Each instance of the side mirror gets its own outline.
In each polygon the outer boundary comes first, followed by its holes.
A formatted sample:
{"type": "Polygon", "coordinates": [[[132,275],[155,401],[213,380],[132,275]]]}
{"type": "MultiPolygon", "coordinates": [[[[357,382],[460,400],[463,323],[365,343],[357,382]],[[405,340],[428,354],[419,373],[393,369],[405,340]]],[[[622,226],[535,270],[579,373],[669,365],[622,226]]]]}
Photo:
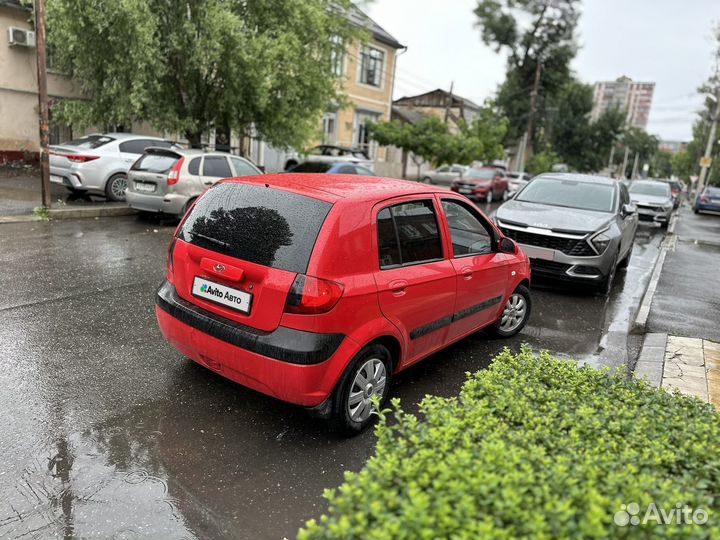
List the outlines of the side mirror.
{"type": "Polygon", "coordinates": [[[498,244],[498,248],[499,252],[503,253],[516,254],[517,252],[517,247],[514,241],[506,237],[504,237],[499,240],[498,244]]]}
{"type": "Polygon", "coordinates": [[[626,204],[622,206],[621,214],[623,218],[624,218],[634,214],[638,211],[637,210],[635,206],[631,204],[626,204]]]}

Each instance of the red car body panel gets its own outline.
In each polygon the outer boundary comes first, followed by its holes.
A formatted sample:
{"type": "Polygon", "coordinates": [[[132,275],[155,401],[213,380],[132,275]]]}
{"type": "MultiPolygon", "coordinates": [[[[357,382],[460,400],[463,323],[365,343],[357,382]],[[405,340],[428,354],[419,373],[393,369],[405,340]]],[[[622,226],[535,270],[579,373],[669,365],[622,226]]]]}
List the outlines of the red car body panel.
{"type": "MultiPolygon", "coordinates": [[[[497,252],[453,258],[450,232],[441,203],[445,198],[462,202],[485,220],[500,239],[503,235],[468,199],[440,188],[398,180],[341,175],[302,175],[284,174],[226,180],[215,185],[242,183],[267,186],[321,200],[333,204],[318,234],[305,274],[342,285],[342,297],[329,312],[310,315],[290,313],[285,310],[287,296],[298,273],[247,262],[177,239],[171,251],[165,295],[177,294],[168,303],[159,301],[156,310],[159,326],[166,339],[184,355],[234,381],[268,395],[306,407],[318,406],[328,399],[349,363],[364,346],[380,339],[397,346],[396,372],[497,320],[510,294],[523,282],[529,283],[530,269],[527,257],[518,249],[516,255],[497,252]],[[379,270],[377,214],[384,207],[418,199],[432,200],[442,241],[443,258],[432,262],[379,270]],[[294,347],[293,337],[343,336],[329,357],[306,364],[281,359],[282,353],[263,354],[230,342],[224,331],[243,331],[251,344],[271,339],[279,333],[289,334],[288,347],[294,347]],[[246,315],[192,294],[194,276],[253,293],[251,311],[246,315]],[[194,317],[213,327],[214,335],[183,320],[182,310],[195,310],[194,317]],[[224,267],[222,272],[214,271],[218,263],[224,267]]],[[[212,196],[213,186],[202,197],[212,196]]]]}

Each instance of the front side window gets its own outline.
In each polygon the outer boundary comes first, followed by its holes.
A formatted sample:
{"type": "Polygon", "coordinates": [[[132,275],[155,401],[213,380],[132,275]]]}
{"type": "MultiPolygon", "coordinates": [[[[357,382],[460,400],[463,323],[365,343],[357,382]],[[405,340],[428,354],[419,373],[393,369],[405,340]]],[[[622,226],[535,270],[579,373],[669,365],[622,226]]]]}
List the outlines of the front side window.
{"type": "Polygon", "coordinates": [[[359,78],[361,83],[373,86],[380,87],[382,83],[382,76],[384,59],[384,55],[383,51],[371,47],[367,47],[361,52],[360,61],[360,76],[359,78]]]}
{"type": "Polygon", "coordinates": [[[437,219],[432,201],[427,200],[409,202],[396,205],[383,209],[378,215],[378,238],[380,265],[381,269],[433,261],[443,258],[442,246],[437,219]]]}
{"type": "Polygon", "coordinates": [[[492,253],[493,242],[491,234],[481,220],[463,204],[453,200],[442,200],[442,206],[448,223],[453,249],[453,255],[457,257],[486,254],[492,253]]]}

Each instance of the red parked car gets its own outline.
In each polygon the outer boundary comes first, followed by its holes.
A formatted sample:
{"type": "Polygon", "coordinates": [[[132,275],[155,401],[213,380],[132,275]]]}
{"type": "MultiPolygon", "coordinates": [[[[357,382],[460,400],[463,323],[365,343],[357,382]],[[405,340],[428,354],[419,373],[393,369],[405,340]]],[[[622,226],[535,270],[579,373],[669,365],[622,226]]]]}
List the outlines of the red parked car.
{"type": "Polygon", "coordinates": [[[462,194],[472,199],[483,200],[490,203],[494,200],[507,200],[508,196],[509,183],[508,178],[504,169],[496,167],[479,167],[477,168],[468,168],[461,174],[460,178],[451,184],[451,190],[462,194]]]}
{"type": "Polygon", "coordinates": [[[167,252],[167,280],[158,291],[156,313],[163,336],[184,355],[236,382],[282,400],[310,408],[323,417],[332,417],[344,431],[359,431],[370,422],[371,397],[387,398],[390,376],[454,342],[487,326],[501,336],[512,336],[523,328],[531,312],[529,259],[467,199],[440,188],[406,181],[346,175],[289,174],[224,180],[207,190],[183,219],[167,252]]]}

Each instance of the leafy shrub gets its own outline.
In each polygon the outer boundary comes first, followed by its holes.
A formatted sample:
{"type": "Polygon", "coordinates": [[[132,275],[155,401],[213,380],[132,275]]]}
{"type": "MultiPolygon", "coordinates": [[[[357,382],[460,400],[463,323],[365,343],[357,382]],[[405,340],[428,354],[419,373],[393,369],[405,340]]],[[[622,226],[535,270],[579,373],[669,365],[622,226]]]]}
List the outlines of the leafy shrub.
{"type": "Polygon", "coordinates": [[[506,350],[497,357],[490,368],[470,376],[457,398],[425,397],[420,407],[424,420],[403,412],[394,399],[396,424],[388,422],[389,411],[381,412],[376,453],[359,473],[347,472],[342,487],[324,493],[329,502],[329,515],[308,522],[298,535],[301,540],[354,538],[391,539],[623,538],[720,538],[720,452],[720,417],[709,405],[692,398],[653,389],[644,382],[543,355],[536,357],[525,347],[517,357],[506,350]],[[678,504],[706,511],[706,524],[677,523],[678,504]],[[640,524],[617,525],[615,519],[631,518],[623,510],[632,503],[638,504],[640,524]],[[671,514],[672,524],[660,524],[660,510],[671,514]],[[648,520],[642,523],[652,502],[656,505],[648,520]]]}

